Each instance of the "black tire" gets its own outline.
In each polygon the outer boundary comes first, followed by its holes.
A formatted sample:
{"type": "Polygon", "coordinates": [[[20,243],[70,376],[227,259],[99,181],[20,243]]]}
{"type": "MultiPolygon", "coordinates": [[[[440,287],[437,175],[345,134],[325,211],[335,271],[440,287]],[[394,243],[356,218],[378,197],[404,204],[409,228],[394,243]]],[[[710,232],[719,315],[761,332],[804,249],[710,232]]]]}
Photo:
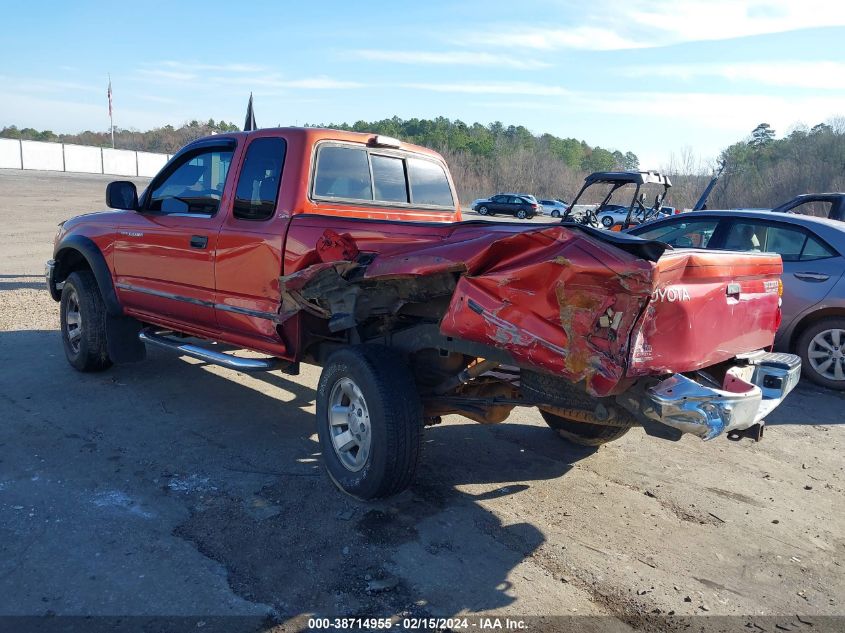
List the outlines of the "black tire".
{"type": "Polygon", "coordinates": [[[601,218],[601,224],[606,228],[610,228],[613,226],[614,222],[613,218],[610,216],[605,216],[601,218]]]}
{"type": "Polygon", "coordinates": [[[516,218],[523,220],[527,218],[528,216],[527,212],[523,209],[519,209],[516,214],[516,218]]]}
{"type": "Polygon", "coordinates": [[[541,415],[546,423],[557,432],[560,437],[574,444],[595,447],[622,437],[634,426],[639,425],[631,413],[614,404],[612,398],[595,398],[563,379],[551,375],[523,370],[521,374],[521,388],[524,394],[531,399],[555,406],[593,412],[600,403],[614,413],[615,426],[586,423],[572,420],[541,410],[541,415]]]}
{"type": "Polygon", "coordinates": [[[845,390],[845,378],[837,380],[835,372],[835,363],[839,363],[841,375],[845,376],[845,317],[827,317],[819,320],[811,324],[801,333],[796,341],[795,348],[796,353],[801,357],[802,365],[802,376],[821,386],[836,390],[845,390]],[[839,345],[835,345],[835,341],[831,335],[833,331],[838,331],[839,345]],[[824,374],[820,371],[827,359],[834,363],[827,366],[824,374]],[[830,346],[832,350],[828,350],[813,341],[821,341],[830,346]],[[829,354],[827,358],[817,356],[825,352],[829,354]],[[811,356],[811,351],[815,351],[817,355],[811,356]]]}
{"type": "Polygon", "coordinates": [[[60,306],[60,320],[63,345],[68,362],[77,370],[83,372],[101,371],[111,366],[112,362],[108,355],[106,333],[106,308],[94,275],[89,271],[78,271],[70,274],[65,281],[62,291],[60,306]]]}
{"type": "Polygon", "coordinates": [[[551,216],[554,218],[559,218],[561,215],[560,211],[556,209],[551,212],[551,216]]]}
{"type": "Polygon", "coordinates": [[[422,439],[422,408],[418,392],[409,368],[398,354],[382,346],[364,345],[341,349],[330,356],[323,369],[318,386],[316,402],[317,429],[325,466],[329,477],[340,490],[358,499],[368,500],[395,495],[407,488],[412,481],[418,464],[422,439]],[[368,447],[357,470],[344,463],[344,459],[361,457],[361,447],[355,456],[350,450],[342,459],[343,450],[334,448],[337,435],[347,432],[354,432],[355,419],[347,417],[349,424],[331,424],[330,415],[334,393],[350,382],[357,388],[363,399],[365,416],[358,421],[365,421],[369,431],[368,447]]]}
{"type": "Polygon", "coordinates": [[[489,211],[487,207],[486,206],[482,206],[478,208],[478,213],[483,216],[484,216],[488,215],[489,211]]]}

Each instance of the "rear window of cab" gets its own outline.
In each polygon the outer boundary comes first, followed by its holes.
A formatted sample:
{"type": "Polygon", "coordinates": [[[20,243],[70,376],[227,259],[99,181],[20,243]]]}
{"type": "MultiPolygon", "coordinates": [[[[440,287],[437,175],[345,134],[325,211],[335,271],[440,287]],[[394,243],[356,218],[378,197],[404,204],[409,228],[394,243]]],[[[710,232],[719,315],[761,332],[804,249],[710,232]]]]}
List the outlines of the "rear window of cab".
{"type": "Polygon", "coordinates": [[[312,198],[318,200],[345,201],[367,204],[393,206],[454,208],[454,200],[446,171],[441,163],[407,152],[370,148],[365,146],[323,142],[318,145],[313,173],[312,198]]]}

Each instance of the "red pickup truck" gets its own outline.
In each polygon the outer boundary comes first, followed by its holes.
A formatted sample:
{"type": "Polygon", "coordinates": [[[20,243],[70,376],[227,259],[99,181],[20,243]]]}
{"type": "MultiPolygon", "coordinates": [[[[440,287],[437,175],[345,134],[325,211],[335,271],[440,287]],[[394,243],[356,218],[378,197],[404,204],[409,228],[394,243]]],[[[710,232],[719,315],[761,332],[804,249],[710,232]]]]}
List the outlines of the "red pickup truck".
{"type": "Polygon", "coordinates": [[[110,182],[105,202],[117,211],[79,216],[61,224],[46,273],[49,292],[60,304],[62,342],[69,363],[82,372],[142,359],[149,344],[238,370],[297,372],[301,361],[322,366],[316,401],[318,432],[327,472],[340,489],[362,499],[396,494],[411,482],[418,460],[423,428],[454,412],[486,424],[504,421],[515,406],[537,406],[546,422],[568,440],[593,446],[618,438],[635,425],[654,435],[676,440],[685,431],[707,439],[761,432],[763,419],[797,383],[801,362],[793,355],[768,353],[779,323],[780,257],[772,254],[674,250],[662,243],[566,223],[535,224],[463,220],[448,168],[437,153],[387,137],[323,129],[283,128],[214,136],[191,143],[174,156],[139,197],[132,182],[110,182]],[[246,348],[264,356],[233,353],[246,348]]]}

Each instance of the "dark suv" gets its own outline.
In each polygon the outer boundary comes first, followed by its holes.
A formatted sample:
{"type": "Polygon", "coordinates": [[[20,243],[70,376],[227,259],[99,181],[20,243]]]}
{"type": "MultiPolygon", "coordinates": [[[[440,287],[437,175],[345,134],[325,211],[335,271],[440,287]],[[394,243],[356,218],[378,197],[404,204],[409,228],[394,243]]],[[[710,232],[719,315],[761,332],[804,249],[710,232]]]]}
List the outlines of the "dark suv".
{"type": "Polygon", "coordinates": [[[473,210],[481,215],[485,215],[505,214],[512,215],[520,219],[529,219],[534,217],[539,211],[539,205],[524,197],[511,194],[498,194],[486,200],[479,201],[473,206],[473,210]]]}

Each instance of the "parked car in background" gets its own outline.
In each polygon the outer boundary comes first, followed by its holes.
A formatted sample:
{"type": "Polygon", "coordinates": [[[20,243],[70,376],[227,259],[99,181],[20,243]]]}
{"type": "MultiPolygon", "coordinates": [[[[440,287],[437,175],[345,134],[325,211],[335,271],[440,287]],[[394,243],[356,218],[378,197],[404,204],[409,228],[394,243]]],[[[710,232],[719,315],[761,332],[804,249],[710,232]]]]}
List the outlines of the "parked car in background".
{"type": "Polygon", "coordinates": [[[774,212],[785,212],[827,218],[841,221],[845,221],[845,193],[823,193],[819,194],[806,194],[800,195],[774,208],[774,212]]]}
{"type": "MultiPolygon", "coordinates": [[[[603,227],[608,229],[617,224],[621,225],[625,220],[627,216],[629,208],[626,206],[615,204],[607,204],[600,211],[596,213],[596,216],[603,227]]],[[[636,218],[632,217],[632,221],[636,223],[636,218]]]]}
{"type": "Polygon", "coordinates": [[[783,263],[782,321],[775,340],[776,349],[797,353],[802,359],[804,376],[820,385],[839,390],[845,389],[845,265],[845,225],[837,221],[790,213],[730,210],[726,211],[702,211],[686,213],[632,228],[628,232],[643,238],[661,241],[674,247],[753,252],[774,252],[781,255],[783,263]]]}
{"type": "Polygon", "coordinates": [[[563,201],[555,199],[542,199],[538,201],[542,207],[544,213],[556,218],[561,217],[566,210],[568,205],[563,201]]]}
{"type": "Polygon", "coordinates": [[[501,214],[512,215],[520,219],[529,219],[541,212],[541,206],[535,201],[531,201],[528,197],[514,194],[497,194],[489,199],[477,203],[473,206],[473,210],[483,216],[501,214]]]}

